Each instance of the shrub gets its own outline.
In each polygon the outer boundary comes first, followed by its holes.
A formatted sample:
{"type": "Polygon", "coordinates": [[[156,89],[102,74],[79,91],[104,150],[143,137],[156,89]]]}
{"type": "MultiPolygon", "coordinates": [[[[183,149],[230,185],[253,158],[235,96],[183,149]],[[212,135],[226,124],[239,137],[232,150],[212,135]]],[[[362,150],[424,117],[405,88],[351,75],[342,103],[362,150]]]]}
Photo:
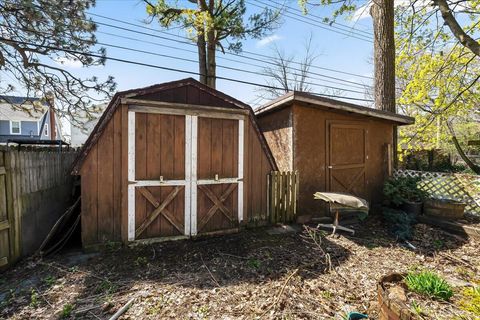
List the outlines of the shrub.
{"type": "Polygon", "coordinates": [[[391,233],[399,240],[409,240],[413,238],[413,230],[412,225],[415,221],[414,217],[410,215],[403,211],[384,207],[382,210],[383,217],[391,233]]]}
{"type": "Polygon", "coordinates": [[[397,206],[399,206],[407,202],[419,202],[424,200],[427,196],[426,192],[418,188],[418,183],[420,180],[419,178],[405,177],[400,177],[396,178],[391,178],[385,181],[383,189],[384,196],[389,202],[397,206]]]}
{"type": "Polygon", "coordinates": [[[413,271],[408,273],[404,280],[409,290],[414,292],[434,298],[447,301],[453,296],[453,291],[450,285],[446,281],[436,274],[430,271],[423,271],[415,272],[413,271]]]}

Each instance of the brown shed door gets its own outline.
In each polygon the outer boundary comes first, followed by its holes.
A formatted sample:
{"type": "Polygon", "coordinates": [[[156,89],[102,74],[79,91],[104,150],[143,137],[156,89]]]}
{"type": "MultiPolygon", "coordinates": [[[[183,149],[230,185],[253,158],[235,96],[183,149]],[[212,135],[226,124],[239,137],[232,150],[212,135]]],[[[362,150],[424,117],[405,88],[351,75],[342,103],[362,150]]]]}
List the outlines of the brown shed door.
{"type": "Polygon", "coordinates": [[[364,198],[368,198],[366,187],[366,176],[365,172],[367,156],[367,129],[361,125],[336,123],[333,122],[329,124],[328,141],[327,168],[328,172],[327,179],[327,187],[329,192],[340,192],[352,194],[364,198]]]}
{"type": "Polygon", "coordinates": [[[135,119],[135,239],[184,235],[185,227],[185,186],[187,182],[185,178],[185,116],[179,115],[169,115],[150,113],[137,113],[135,119]]]}
{"type": "Polygon", "coordinates": [[[128,116],[128,237],[130,241],[147,238],[197,235],[195,234],[235,228],[243,217],[243,145],[244,119],[219,118],[218,113],[215,118],[200,117],[193,115],[175,115],[129,111],[128,116]]]}
{"type": "Polygon", "coordinates": [[[238,157],[239,120],[217,119],[200,117],[198,120],[198,159],[197,184],[198,188],[197,193],[197,234],[219,230],[232,229],[238,225],[238,157]]]}

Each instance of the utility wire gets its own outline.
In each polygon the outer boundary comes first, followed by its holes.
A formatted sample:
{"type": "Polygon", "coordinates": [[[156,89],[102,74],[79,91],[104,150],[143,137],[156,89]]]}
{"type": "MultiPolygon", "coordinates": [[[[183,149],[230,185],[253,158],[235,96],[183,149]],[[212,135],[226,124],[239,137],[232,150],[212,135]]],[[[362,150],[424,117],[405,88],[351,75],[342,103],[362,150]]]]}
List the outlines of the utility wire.
{"type": "Polygon", "coordinates": [[[353,26],[351,26],[334,21],[329,23],[323,21],[324,18],[318,15],[316,15],[310,12],[309,11],[307,15],[303,15],[302,11],[300,8],[295,8],[285,4],[279,3],[278,1],[272,0],[266,0],[277,5],[279,5],[299,13],[302,14],[305,18],[310,17],[314,17],[308,19],[328,26],[334,28],[338,28],[343,31],[350,32],[354,32],[358,34],[363,33],[364,36],[367,36],[371,38],[373,31],[369,31],[360,29],[353,26]],[[313,18],[317,18],[318,20],[313,19],[313,18]],[[342,29],[342,28],[346,28],[347,29],[342,29]],[[338,26],[340,27],[335,27],[338,26]]]}
{"type": "MultiPolygon", "coordinates": [[[[98,14],[88,12],[87,14],[91,16],[98,17],[112,21],[115,21],[124,24],[148,30],[182,39],[183,40],[176,40],[169,38],[151,34],[118,26],[96,21],[92,19],[94,23],[122,30],[146,35],[159,38],[164,40],[177,42],[180,43],[195,46],[188,37],[182,36],[151,28],[139,24],[128,22],[118,19],[98,14]]],[[[252,60],[252,59],[260,62],[269,63],[264,60],[256,59],[251,57],[247,57],[245,54],[256,56],[268,59],[271,61],[275,58],[271,56],[244,50],[242,54],[230,52],[224,52],[227,54],[237,56],[245,59],[252,60]]],[[[372,80],[374,77],[352,73],[336,69],[323,67],[312,65],[311,68],[333,72],[367,79],[372,80]]],[[[362,86],[366,86],[365,84],[325,75],[320,74],[310,71],[309,73],[323,77],[341,81],[362,86]]],[[[293,64],[302,66],[302,63],[297,61],[292,61],[293,64]]],[[[41,9],[41,6],[33,5],[40,9],[41,9]]],[[[223,52],[217,49],[218,52],[223,52]]],[[[84,19],[86,21],[90,20],[84,19]]]]}
{"type": "MultiPolygon", "coordinates": [[[[310,79],[325,82],[329,84],[336,84],[342,86],[350,86],[355,85],[358,89],[363,89],[374,88],[369,85],[365,85],[358,83],[347,83],[347,85],[344,80],[336,81],[331,79],[336,79],[336,78],[327,76],[317,73],[309,71],[306,77],[310,79]],[[309,73],[320,76],[318,77],[313,77],[309,73]],[[325,78],[329,80],[327,80],[320,78],[325,78]]],[[[128,40],[133,41],[149,44],[163,48],[167,48],[175,50],[197,54],[197,51],[161,44],[156,42],[123,36],[109,32],[97,31],[98,34],[103,34],[128,40]]],[[[218,59],[229,61],[241,64],[258,68],[264,70],[266,66],[262,65],[228,58],[227,57],[219,56],[218,59]]],[[[270,65],[279,66],[274,62],[265,61],[265,63],[272,64],[270,65]]],[[[286,68],[291,69],[295,71],[301,71],[301,70],[286,66],[286,68]]],[[[218,64],[217,65],[218,67],[223,68],[231,68],[218,64]]],[[[350,89],[339,88],[335,88],[341,90],[348,90],[350,89]]],[[[261,73],[266,76],[271,76],[267,74],[261,73]]],[[[249,72],[259,72],[250,70],[249,72]]],[[[242,68],[241,72],[245,71],[242,68]]],[[[196,59],[195,61],[197,64],[198,62],[196,59]]]]}
{"type": "MultiPolygon", "coordinates": [[[[24,41],[13,40],[2,37],[0,37],[1,40],[18,44],[40,47],[46,49],[65,52],[68,53],[82,55],[95,58],[108,60],[147,67],[169,71],[200,76],[203,75],[197,72],[174,68],[157,65],[125,59],[108,56],[95,53],[78,51],[70,49],[47,45],[43,45],[24,41]]],[[[266,88],[269,89],[284,90],[284,88],[277,87],[244,80],[220,76],[214,77],[219,80],[223,80],[231,82],[244,84],[253,86],[266,88]]],[[[322,94],[316,93],[315,95],[332,98],[346,99],[350,100],[359,101],[372,102],[372,100],[359,98],[338,96],[339,95],[322,94]]]]}
{"type": "MultiPolygon", "coordinates": [[[[136,27],[148,30],[182,39],[183,40],[176,40],[169,38],[163,37],[159,37],[165,40],[188,44],[195,46],[188,37],[178,35],[170,33],[160,30],[129,22],[123,21],[122,20],[94,13],[88,13],[89,15],[120,23],[127,25],[136,27]]],[[[352,73],[336,69],[317,66],[312,66],[313,68],[328,71],[372,80],[373,77],[352,73]]],[[[247,57],[245,54],[262,57],[262,58],[271,59],[273,58],[271,56],[259,53],[243,50],[241,55],[230,52],[226,52],[227,54],[234,55],[248,59],[252,59],[251,57],[247,57]]],[[[128,30],[131,32],[142,33],[141,31],[132,30],[130,29],[123,28],[121,29],[128,30]]],[[[293,61],[293,63],[297,65],[301,65],[301,62],[293,61]]],[[[112,27],[117,28],[122,28],[120,26],[109,25],[112,27]]],[[[151,36],[156,36],[145,32],[144,34],[151,36]]],[[[100,24],[97,20],[93,22],[100,24]]]]}
{"type": "MultiPolygon", "coordinates": [[[[285,16],[290,19],[304,23],[308,25],[316,27],[342,35],[352,38],[371,43],[373,43],[373,40],[366,37],[362,35],[358,36],[353,34],[340,31],[330,28],[316,22],[311,22],[305,19],[304,15],[294,13],[290,13],[287,8],[283,14],[285,16]]],[[[246,0],[246,4],[247,3],[258,8],[263,8],[262,6],[250,1],[246,0]]],[[[275,9],[280,10],[283,8],[279,7],[271,6],[275,9]]],[[[259,0],[254,0],[257,2],[265,5],[265,3],[259,0]]]]}
{"type": "MultiPolygon", "coordinates": [[[[162,57],[170,59],[198,64],[197,60],[185,58],[154,52],[123,46],[120,45],[84,39],[77,39],[94,45],[96,44],[108,47],[120,49],[128,51],[162,57]]],[[[334,90],[339,90],[348,92],[361,94],[365,94],[365,91],[361,91],[344,88],[341,88],[328,85],[325,85],[307,81],[304,81],[305,84],[313,86],[326,88],[334,90]]],[[[220,65],[217,64],[217,67],[228,70],[244,73],[269,77],[270,75],[266,73],[262,72],[262,73],[250,70],[247,70],[233,67],[220,65]]],[[[19,28],[22,30],[30,32],[34,32],[41,33],[45,35],[46,33],[33,30],[26,28],[19,28]]],[[[294,82],[295,80],[287,77],[286,80],[294,82]]],[[[9,26],[0,23],[0,26],[7,27],[9,26]]]]}
{"type": "MultiPolygon", "coordinates": [[[[189,41],[179,40],[173,39],[158,35],[149,33],[142,31],[134,30],[127,28],[107,23],[96,21],[93,22],[96,24],[129,32],[148,36],[174,42],[188,45],[196,48],[196,45],[189,41]]],[[[244,55],[231,52],[225,52],[229,55],[235,56],[241,58],[251,60],[276,66],[275,62],[271,61],[274,59],[273,57],[261,54],[254,54],[257,56],[264,57],[271,60],[266,60],[261,58],[251,57],[247,57],[244,55]]],[[[347,80],[340,78],[326,75],[313,71],[309,71],[310,74],[315,75],[320,77],[343,82],[355,85],[362,87],[370,87],[372,86],[361,83],[355,81],[347,80]]],[[[298,65],[302,65],[301,63],[296,61],[292,61],[292,63],[298,65]]],[[[287,67],[293,70],[300,71],[300,69],[292,67],[287,67]]],[[[326,69],[312,65],[311,68],[326,69]]],[[[237,60],[228,59],[231,61],[240,62],[237,60]]],[[[177,48],[179,50],[187,50],[183,49],[177,48]]],[[[216,52],[222,52],[217,49],[216,52]]],[[[365,76],[361,76],[365,78],[370,78],[365,76]]],[[[346,72],[342,72],[342,73],[350,74],[346,72]]]]}

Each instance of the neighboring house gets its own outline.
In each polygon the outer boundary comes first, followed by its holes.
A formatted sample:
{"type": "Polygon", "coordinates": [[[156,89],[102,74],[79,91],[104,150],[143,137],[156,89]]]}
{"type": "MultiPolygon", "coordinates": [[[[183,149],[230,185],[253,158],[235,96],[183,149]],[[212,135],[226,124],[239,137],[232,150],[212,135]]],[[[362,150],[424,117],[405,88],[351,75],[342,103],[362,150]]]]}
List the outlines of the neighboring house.
{"type": "Polygon", "coordinates": [[[12,140],[29,140],[33,141],[42,140],[63,140],[60,123],[55,113],[49,108],[47,103],[37,98],[31,98],[12,96],[0,96],[0,143],[6,143],[12,140]],[[53,124],[54,130],[51,129],[53,124]]]}
{"type": "Polygon", "coordinates": [[[71,120],[71,146],[76,147],[83,145],[94,128],[99,120],[100,117],[107,106],[107,102],[93,107],[90,113],[90,117],[87,117],[86,112],[78,112],[71,117],[75,117],[75,121],[71,120]],[[81,125],[78,124],[81,123],[81,125]]]}

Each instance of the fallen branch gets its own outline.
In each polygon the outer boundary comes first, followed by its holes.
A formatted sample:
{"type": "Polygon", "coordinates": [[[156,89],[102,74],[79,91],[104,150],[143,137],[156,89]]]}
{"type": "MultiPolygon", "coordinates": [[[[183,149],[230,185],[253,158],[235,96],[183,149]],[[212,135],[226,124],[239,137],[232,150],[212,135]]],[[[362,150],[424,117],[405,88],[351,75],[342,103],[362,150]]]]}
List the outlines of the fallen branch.
{"type": "Polygon", "coordinates": [[[275,306],[278,302],[283,294],[284,291],[291,278],[299,271],[299,269],[295,269],[288,277],[285,281],[279,293],[276,297],[274,301],[260,317],[261,318],[267,314],[271,309],[275,307],[275,306]]]}
{"type": "Polygon", "coordinates": [[[135,298],[131,298],[128,302],[113,315],[109,320],[115,320],[117,319],[127,311],[134,301],[135,298]]]}
{"type": "Polygon", "coordinates": [[[216,279],[213,275],[208,267],[205,263],[201,254],[200,257],[202,261],[203,265],[206,269],[210,275],[210,276],[215,284],[219,287],[220,287],[220,285],[216,279]]]}
{"type": "Polygon", "coordinates": [[[463,264],[469,267],[474,270],[479,270],[477,267],[472,264],[469,263],[461,259],[454,256],[450,255],[446,253],[438,253],[438,255],[452,261],[458,262],[463,264]]]}

